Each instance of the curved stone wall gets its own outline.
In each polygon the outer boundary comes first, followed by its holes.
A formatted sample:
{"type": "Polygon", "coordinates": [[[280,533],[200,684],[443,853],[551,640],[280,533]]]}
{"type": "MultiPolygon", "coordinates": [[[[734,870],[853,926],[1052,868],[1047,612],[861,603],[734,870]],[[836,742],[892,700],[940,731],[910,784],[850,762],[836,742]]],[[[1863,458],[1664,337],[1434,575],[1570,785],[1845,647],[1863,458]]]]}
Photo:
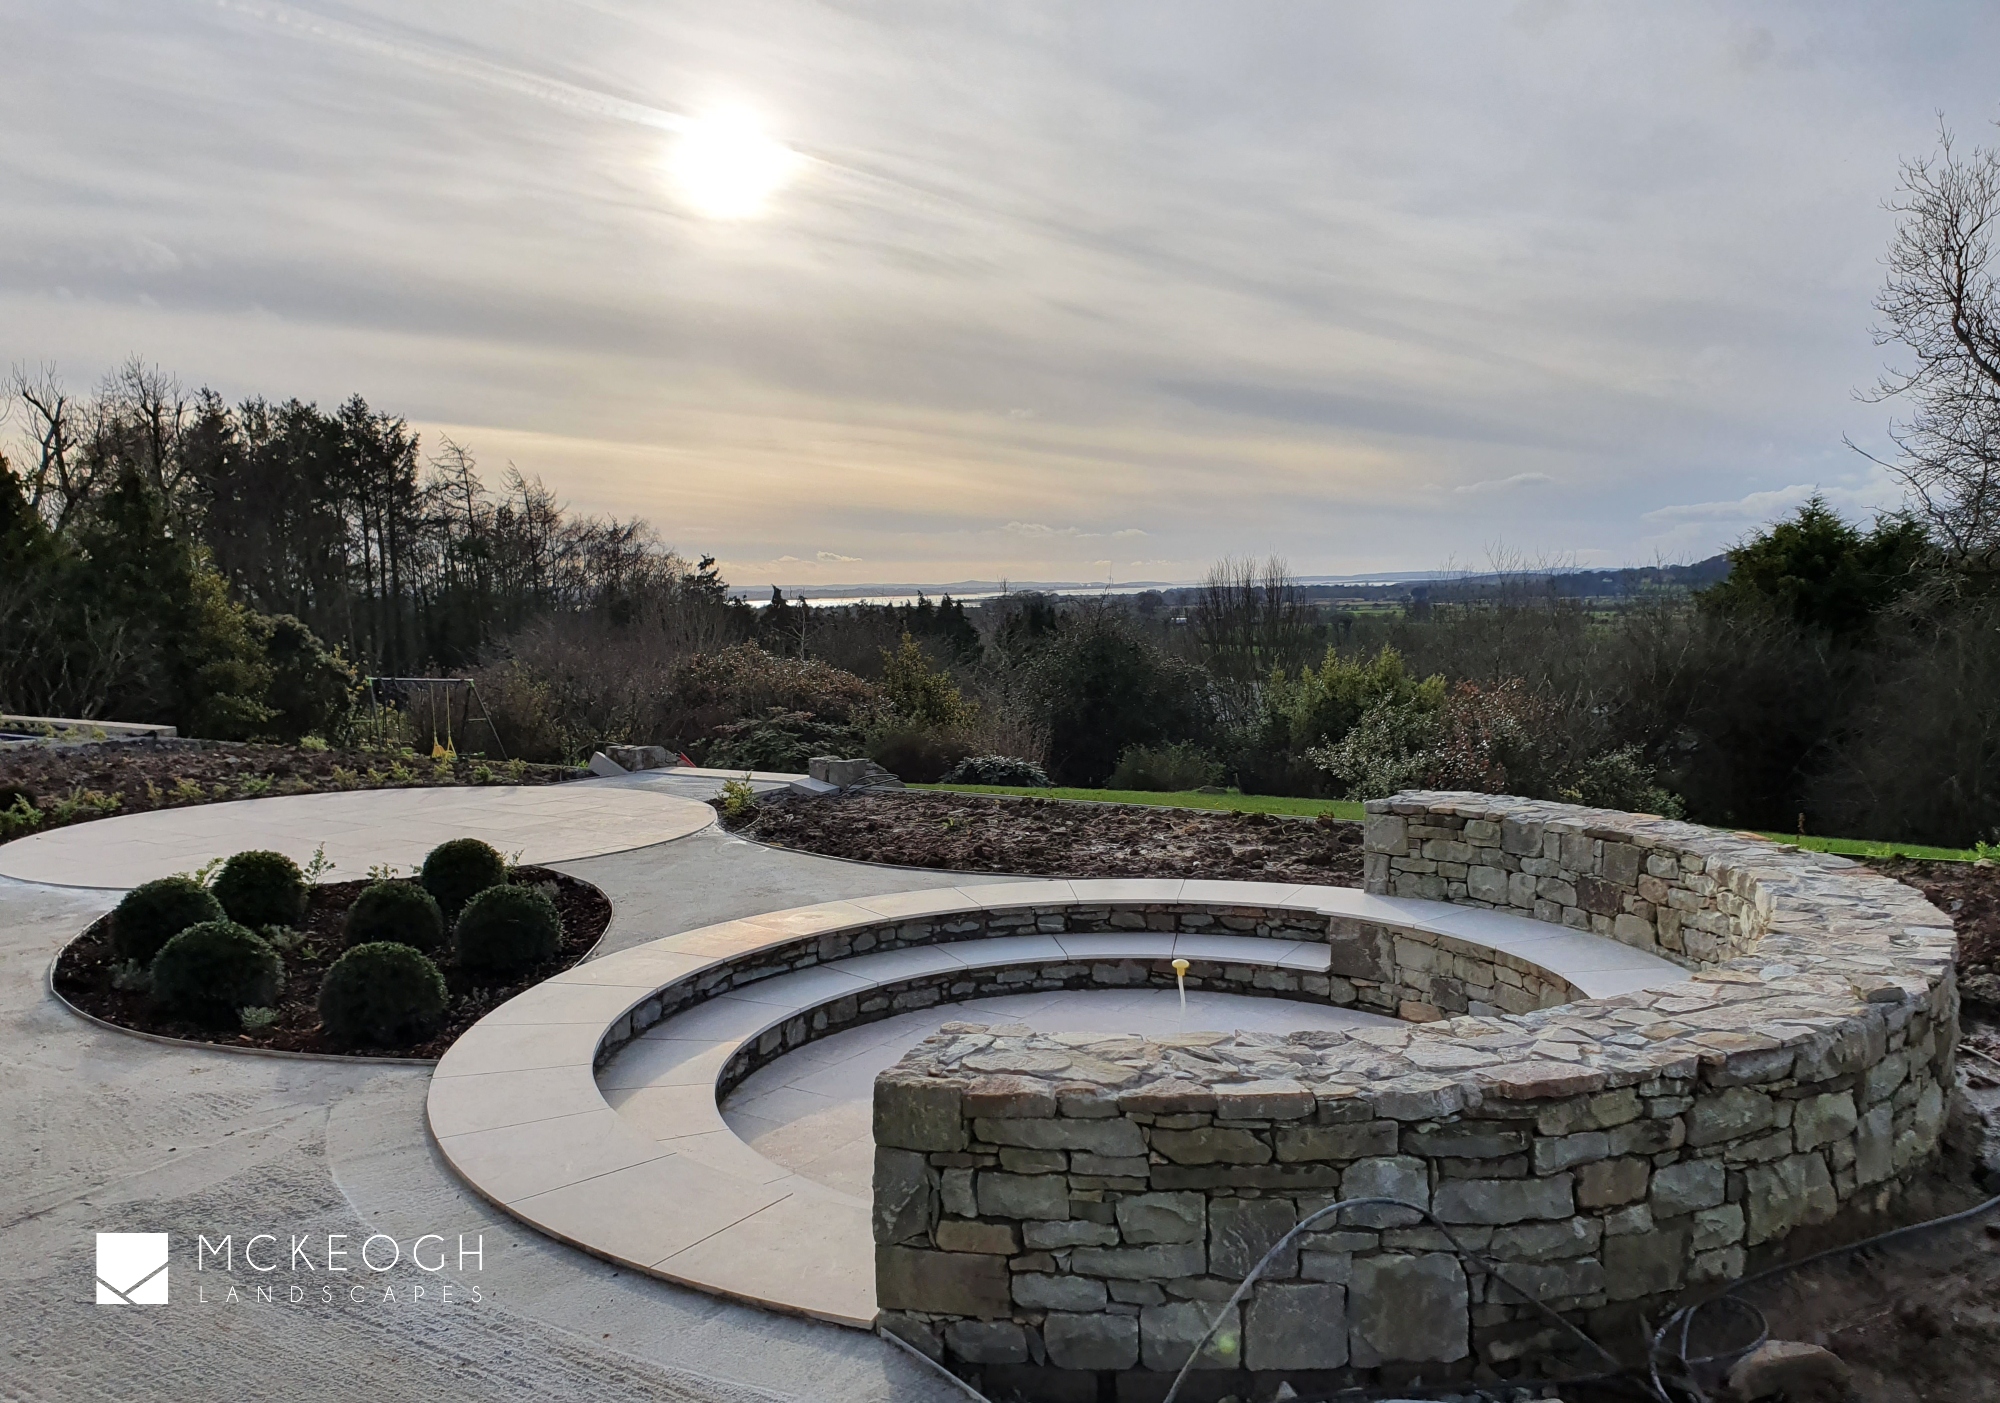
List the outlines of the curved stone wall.
{"type": "Polygon", "coordinates": [[[886,1323],[905,1339],[998,1387],[1049,1396],[1096,1387],[1086,1374],[1175,1371],[1248,1268],[1303,1215],[1339,1198],[1386,1195],[1426,1208],[1487,1262],[1467,1270],[1436,1228],[1395,1210],[1363,1210],[1296,1243],[1221,1330],[1200,1366],[1332,1385],[1517,1367],[1556,1343],[1524,1294],[1580,1318],[1660,1306],[1680,1292],[1737,1277],[1799,1227],[1886,1205],[1937,1149],[1951,1075],[1957,1011],[1950,922],[1912,890],[1850,862],[1661,819],[1484,795],[1416,793],[1368,806],[1370,891],[1503,910],[1675,960],[1692,976],[1668,985],[1513,1011],[1473,958],[1362,916],[1332,919],[1333,974],[1394,991],[1407,1028],[1146,1041],[947,1027],[876,1083],[878,1294],[886,1323]]]}

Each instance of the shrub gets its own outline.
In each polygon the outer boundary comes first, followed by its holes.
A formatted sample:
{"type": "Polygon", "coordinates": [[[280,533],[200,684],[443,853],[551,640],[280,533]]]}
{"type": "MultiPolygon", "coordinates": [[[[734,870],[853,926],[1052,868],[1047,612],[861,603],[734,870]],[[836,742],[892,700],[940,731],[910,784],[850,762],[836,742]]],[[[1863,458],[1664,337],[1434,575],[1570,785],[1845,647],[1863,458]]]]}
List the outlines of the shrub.
{"type": "Polygon", "coordinates": [[[438,903],[447,927],[457,919],[462,908],[477,894],[507,882],[507,866],[501,855],[488,844],[473,838],[448,840],[434,849],[425,857],[420,876],[421,885],[438,903]]]}
{"type": "Polygon", "coordinates": [[[309,890],[299,866],[280,852],[253,850],[234,854],[222,866],[212,882],[212,891],[231,921],[250,927],[270,925],[296,926],[305,913],[309,890]]]}
{"type": "Polygon", "coordinates": [[[561,921],[553,902],[541,891],[523,886],[501,885],[482,890],[466,904],[454,927],[454,948],[459,967],[476,978],[503,980],[534,967],[554,954],[561,937],[561,921]]]}
{"type": "Polygon", "coordinates": [[[235,1022],[242,1007],[274,1007],[285,975],[281,958],[261,937],[239,924],[224,919],[195,924],[173,936],[160,950],[152,965],[152,991],[155,999],[175,1014],[205,1023],[226,1024],[235,1022]]]}
{"type": "Polygon", "coordinates": [[[1220,784],[1225,769],[1218,760],[1197,746],[1183,742],[1161,747],[1132,746],[1126,750],[1105,783],[1107,789],[1172,792],[1196,789],[1220,784]]]}
{"type": "Polygon", "coordinates": [[[1049,732],[1049,771],[1060,785],[1100,786],[1128,747],[1199,738],[1212,731],[1214,717],[1207,681],[1196,666],[1173,657],[1131,631],[1119,617],[1102,609],[1082,609],[1067,617],[1056,639],[1042,650],[1032,666],[1031,687],[1041,700],[1049,732]]]}
{"type": "Polygon", "coordinates": [[[755,789],[747,777],[730,778],[722,785],[719,797],[721,810],[725,818],[733,822],[740,821],[756,811],[757,807],[755,789]]]}
{"type": "Polygon", "coordinates": [[[148,966],[169,940],[190,926],[227,919],[224,909],[211,892],[189,877],[175,876],[147,882],[129,891],[114,910],[111,933],[113,949],[119,959],[148,966]]]}
{"type": "Polygon", "coordinates": [[[425,952],[439,950],[444,944],[445,924],[439,902],[420,886],[404,881],[377,882],[362,891],[348,911],[343,924],[343,943],[350,948],[389,941],[425,952]]]}
{"type": "Polygon", "coordinates": [[[446,985],[436,965],[423,953],[397,940],[359,944],[346,951],[329,969],[322,983],[318,1005],[322,1025],[330,1037],[342,1043],[395,1044],[420,1041],[435,1033],[443,1023],[448,1002],[446,985]]]}
{"type": "Polygon", "coordinates": [[[917,727],[896,726],[880,731],[870,738],[864,748],[866,756],[906,782],[923,783],[935,782],[964,759],[972,747],[957,734],[942,733],[917,727]]]}
{"type": "Polygon", "coordinates": [[[947,672],[933,668],[923,649],[906,630],[897,649],[880,649],[883,669],[882,689],[898,715],[913,724],[930,730],[959,731],[971,724],[977,709],[965,700],[947,672]]]}
{"type": "Polygon", "coordinates": [[[1023,787],[1051,787],[1050,778],[1040,765],[1028,760],[998,755],[969,756],[958,762],[941,778],[945,783],[1023,787]]]}
{"type": "Polygon", "coordinates": [[[715,737],[699,748],[703,764],[710,768],[792,773],[804,772],[810,758],[824,754],[851,755],[860,747],[861,733],[856,727],[820,722],[807,713],[773,708],[761,716],[717,727],[715,737]]]}

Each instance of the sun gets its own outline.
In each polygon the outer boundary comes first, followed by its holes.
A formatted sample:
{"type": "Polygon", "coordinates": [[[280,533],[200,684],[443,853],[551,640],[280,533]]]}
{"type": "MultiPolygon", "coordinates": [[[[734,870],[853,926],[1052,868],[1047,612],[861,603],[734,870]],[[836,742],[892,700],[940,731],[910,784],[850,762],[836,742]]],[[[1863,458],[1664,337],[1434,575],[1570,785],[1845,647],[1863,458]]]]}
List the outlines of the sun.
{"type": "Polygon", "coordinates": [[[754,218],[764,212],[771,196],[792,179],[805,158],[766,134],[749,113],[728,109],[692,119],[679,136],[669,159],[669,170],[684,201],[699,214],[724,220],[754,218]]]}

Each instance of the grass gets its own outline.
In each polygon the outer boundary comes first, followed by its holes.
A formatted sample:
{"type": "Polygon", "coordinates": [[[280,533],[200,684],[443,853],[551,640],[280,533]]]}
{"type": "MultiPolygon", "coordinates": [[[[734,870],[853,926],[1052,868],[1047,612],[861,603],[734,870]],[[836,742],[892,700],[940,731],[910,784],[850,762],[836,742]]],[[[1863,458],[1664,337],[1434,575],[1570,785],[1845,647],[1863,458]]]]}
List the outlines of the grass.
{"type": "Polygon", "coordinates": [[[1779,843],[1807,850],[1860,858],[1902,858],[1922,860],[1970,861],[1992,854],[1990,850],[1983,854],[1980,850],[1928,846],[1924,845],[1768,832],[1759,835],[1779,843]]]}
{"type": "Polygon", "coordinates": [[[909,788],[974,794],[1003,795],[1077,801],[1146,805],[1230,812],[1245,812],[1308,817],[1328,816],[1357,821],[1364,817],[1363,806],[1359,801],[1302,799],[1278,796],[1246,795],[1233,791],[1214,793],[1195,791],[1168,792],[968,785],[916,784],[909,788]]]}

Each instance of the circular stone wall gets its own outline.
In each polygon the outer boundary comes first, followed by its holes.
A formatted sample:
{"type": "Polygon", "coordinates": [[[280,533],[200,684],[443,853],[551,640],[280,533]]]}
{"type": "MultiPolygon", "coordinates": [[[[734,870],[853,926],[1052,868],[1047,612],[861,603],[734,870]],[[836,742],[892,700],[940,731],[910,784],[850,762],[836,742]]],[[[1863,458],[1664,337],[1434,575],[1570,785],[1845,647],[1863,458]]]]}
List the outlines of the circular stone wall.
{"type": "Polygon", "coordinates": [[[1662,819],[1473,794],[1421,793],[1369,804],[1368,886],[1382,910],[1331,918],[1332,979],[1393,995],[1408,1027],[1292,1035],[1060,1039],[963,1028],[929,1039],[876,1082],[875,1237],[882,1322],[935,1358],[1031,1396],[1092,1386],[1082,1375],[1177,1370],[1250,1267],[1302,1216],[1342,1197],[1387,1196],[1425,1209],[1486,1262],[1466,1267],[1438,1228],[1403,1210],[1363,1208],[1300,1238],[1223,1322],[1200,1365],[1329,1386],[1545,1362],[1560,1335],[1525,1297],[1581,1319],[1659,1311],[1681,1291],[1737,1278],[1800,1227],[1885,1207],[1934,1155],[1944,1123],[1957,1020],[1951,923],[1914,891],[1851,862],[1662,819]],[[1486,906],[1600,943],[1676,962],[1690,977],[1606,994],[1577,986],[1524,993],[1473,936],[1424,940],[1396,911],[1486,906]]]}

